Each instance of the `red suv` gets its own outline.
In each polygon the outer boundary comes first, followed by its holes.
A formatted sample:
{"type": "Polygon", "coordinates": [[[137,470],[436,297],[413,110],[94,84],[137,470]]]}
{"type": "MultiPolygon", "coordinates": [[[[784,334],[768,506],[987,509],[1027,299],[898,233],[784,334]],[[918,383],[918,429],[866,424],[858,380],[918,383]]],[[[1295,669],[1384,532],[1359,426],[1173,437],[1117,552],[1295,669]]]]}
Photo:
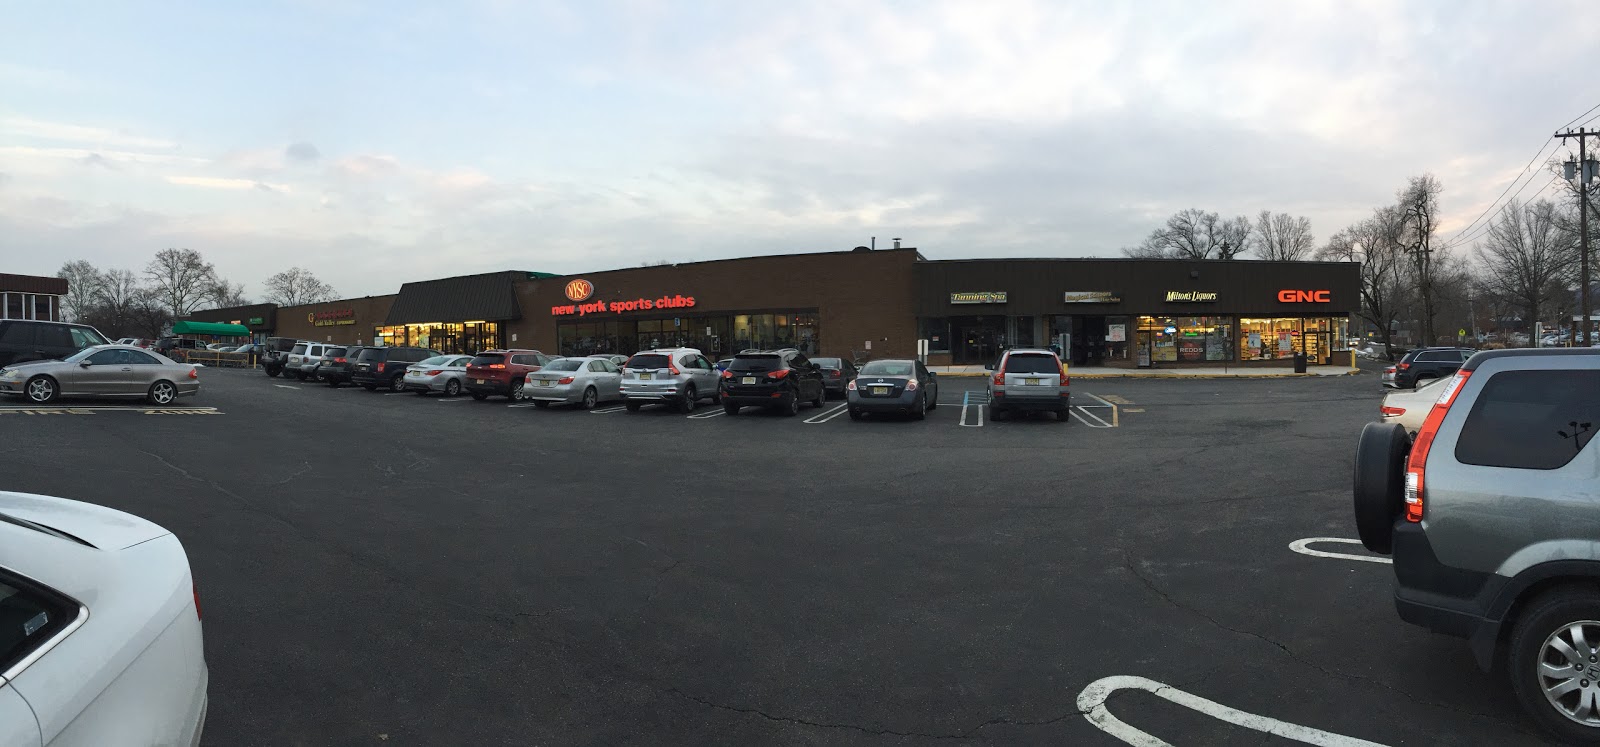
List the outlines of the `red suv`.
{"type": "Polygon", "coordinates": [[[537,350],[506,349],[480,352],[469,364],[466,369],[465,388],[475,400],[483,400],[492,395],[500,395],[515,399],[520,397],[526,374],[539,370],[553,358],[537,350]]]}

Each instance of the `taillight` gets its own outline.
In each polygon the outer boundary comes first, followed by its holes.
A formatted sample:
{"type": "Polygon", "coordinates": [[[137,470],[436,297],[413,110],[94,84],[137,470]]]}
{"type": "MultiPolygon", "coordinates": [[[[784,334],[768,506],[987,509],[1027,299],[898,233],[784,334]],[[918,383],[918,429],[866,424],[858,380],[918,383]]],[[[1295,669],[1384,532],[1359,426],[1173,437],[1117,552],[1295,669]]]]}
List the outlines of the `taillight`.
{"type": "Polygon", "coordinates": [[[847,389],[853,391],[857,390],[857,386],[856,381],[852,379],[847,385],[847,389]]]}
{"type": "Polygon", "coordinates": [[[380,362],[376,364],[374,371],[378,373],[382,373],[384,371],[386,363],[380,362]]]}
{"type": "Polygon", "coordinates": [[[831,377],[836,378],[840,378],[843,372],[834,369],[831,373],[831,377]]]}
{"type": "Polygon", "coordinates": [[[343,357],[338,357],[334,359],[334,362],[342,364],[347,362],[347,358],[343,357]]]}
{"type": "Polygon", "coordinates": [[[201,618],[201,610],[198,595],[197,585],[192,582],[192,588],[194,603],[197,619],[201,618]]]}
{"type": "Polygon", "coordinates": [[[490,369],[505,369],[507,365],[503,364],[497,363],[495,364],[489,364],[487,367],[490,369]]]}
{"type": "Polygon", "coordinates": [[[1402,363],[1397,364],[1396,368],[1401,371],[1410,369],[1410,364],[1402,362],[1402,363]]]}
{"type": "Polygon", "coordinates": [[[674,375],[679,375],[680,371],[669,358],[668,369],[669,374],[674,375]]]}
{"type": "Polygon", "coordinates": [[[733,378],[734,374],[731,370],[725,370],[721,373],[722,378],[729,379],[733,378]]]}
{"type": "Polygon", "coordinates": [[[996,371],[992,379],[992,383],[997,386],[1004,386],[1004,371],[996,371]]]}
{"type": "Polygon", "coordinates": [[[1396,372],[1396,366],[1390,366],[1385,369],[1385,373],[1392,374],[1396,372]]]}
{"type": "Polygon", "coordinates": [[[915,391],[918,387],[918,383],[916,379],[908,379],[905,387],[907,391],[915,391]]]}
{"type": "Polygon", "coordinates": [[[430,376],[436,376],[442,373],[442,370],[430,370],[425,372],[425,375],[430,376]]]}
{"type": "Polygon", "coordinates": [[[770,379],[782,379],[788,376],[791,370],[787,369],[779,369],[767,373],[766,376],[770,379]]]}
{"type": "Polygon", "coordinates": [[[574,377],[566,377],[559,379],[557,383],[561,385],[566,385],[570,384],[574,382],[574,377]]]}
{"type": "Polygon", "coordinates": [[[1381,406],[1380,409],[1381,414],[1385,416],[1397,416],[1402,415],[1407,411],[1403,408],[1390,406],[1381,406]]]}
{"type": "Polygon", "coordinates": [[[198,379],[198,370],[195,368],[191,368],[188,375],[188,378],[193,379],[198,379]]]}
{"type": "Polygon", "coordinates": [[[1406,521],[1414,523],[1422,521],[1425,496],[1425,466],[1432,442],[1450,407],[1470,375],[1470,371],[1461,371],[1447,383],[1444,390],[1430,411],[1417,435],[1408,458],[1405,479],[1405,489],[1406,521]]]}

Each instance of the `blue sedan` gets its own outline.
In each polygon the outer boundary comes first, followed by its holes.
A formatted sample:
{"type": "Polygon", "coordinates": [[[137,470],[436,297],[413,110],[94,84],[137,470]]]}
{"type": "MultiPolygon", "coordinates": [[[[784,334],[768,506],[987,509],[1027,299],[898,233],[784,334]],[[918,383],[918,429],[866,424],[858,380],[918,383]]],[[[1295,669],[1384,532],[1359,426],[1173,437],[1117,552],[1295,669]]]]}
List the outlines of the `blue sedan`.
{"type": "Polygon", "coordinates": [[[925,419],[927,412],[938,405],[938,383],[936,377],[919,361],[912,359],[888,359],[868,362],[859,369],[855,378],[847,386],[848,412],[852,420],[860,420],[866,413],[907,413],[917,420],[925,419]]]}

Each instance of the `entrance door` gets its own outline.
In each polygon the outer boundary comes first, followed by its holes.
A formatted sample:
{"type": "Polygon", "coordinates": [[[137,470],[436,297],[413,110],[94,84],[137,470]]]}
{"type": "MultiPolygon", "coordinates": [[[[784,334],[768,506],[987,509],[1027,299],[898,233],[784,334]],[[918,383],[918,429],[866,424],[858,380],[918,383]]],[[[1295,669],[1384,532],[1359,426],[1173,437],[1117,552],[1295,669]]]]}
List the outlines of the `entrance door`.
{"type": "Polygon", "coordinates": [[[961,364],[983,364],[997,361],[1005,334],[1006,316],[983,316],[981,317],[955,317],[950,320],[956,344],[952,348],[954,363],[961,364]]]}

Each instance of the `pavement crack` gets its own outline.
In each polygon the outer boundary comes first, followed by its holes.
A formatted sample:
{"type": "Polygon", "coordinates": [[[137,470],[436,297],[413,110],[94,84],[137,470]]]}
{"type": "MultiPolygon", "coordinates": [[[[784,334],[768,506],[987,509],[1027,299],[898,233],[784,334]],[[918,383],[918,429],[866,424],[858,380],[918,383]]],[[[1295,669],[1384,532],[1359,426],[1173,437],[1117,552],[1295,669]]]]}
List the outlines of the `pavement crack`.
{"type": "Polygon", "coordinates": [[[281,486],[287,484],[297,478],[311,471],[312,467],[309,463],[305,463],[305,466],[301,469],[279,481],[271,484],[274,486],[281,486]]]}

